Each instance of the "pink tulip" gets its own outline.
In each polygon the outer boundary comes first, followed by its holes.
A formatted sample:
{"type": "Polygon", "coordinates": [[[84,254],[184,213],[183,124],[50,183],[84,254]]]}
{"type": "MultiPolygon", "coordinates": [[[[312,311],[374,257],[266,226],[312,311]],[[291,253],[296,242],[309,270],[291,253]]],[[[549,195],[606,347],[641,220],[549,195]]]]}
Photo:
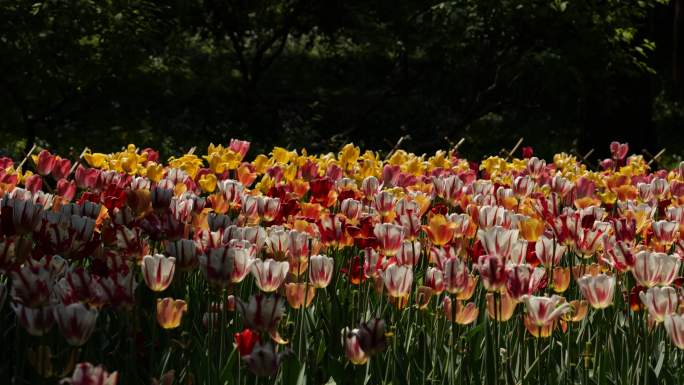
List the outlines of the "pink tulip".
{"type": "Polygon", "coordinates": [[[400,250],[404,235],[404,231],[403,226],[389,223],[377,223],[374,228],[374,234],[378,241],[379,246],[382,253],[387,256],[393,256],[400,250]]]}
{"type": "Polygon", "coordinates": [[[369,248],[364,249],[364,274],[366,278],[375,278],[379,276],[381,272],[385,269],[387,260],[380,253],[373,249],[369,247],[369,248]]]}
{"type": "Polygon", "coordinates": [[[156,254],[154,255],[147,255],[143,257],[141,267],[145,283],[152,291],[159,292],[166,290],[172,281],[175,271],[175,257],[168,257],[168,258],[161,254],[156,254]]]}
{"type": "Polygon", "coordinates": [[[340,211],[346,218],[350,220],[354,220],[358,218],[362,211],[363,207],[361,202],[352,198],[346,198],[341,202],[340,207],[340,211]]]}
{"type": "Polygon", "coordinates": [[[467,289],[470,277],[467,265],[458,258],[449,258],[444,265],[444,282],[446,290],[450,293],[455,294],[461,293],[467,289]]]}
{"type": "Polygon", "coordinates": [[[75,368],[72,377],[64,379],[60,382],[72,385],[116,385],[118,380],[118,372],[109,373],[101,366],[94,366],[89,363],[78,363],[75,368]]]}
{"type": "Polygon", "coordinates": [[[259,294],[251,295],[247,303],[243,302],[239,297],[235,299],[237,307],[244,318],[247,327],[260,331],[269,333],[271,337],[277,342],[283,342],[278,333],[277,326],[285,311],[285,306],[286,298],[275,295],[269,296],[259,294]]]}
{"type": "Polygon", "coordinates": [[[429,287],[433,290],[435,294],[439,294],[443,292],[446,288],[446,284],[444,278],[444,273],[440,269],[433,267],[428,267],[425,276],[425,285],[429,287]]]}
{"type": "MultiPolygon", "coordinates": [[[[229,260],[232,265],[230,275],[230,281],[233,283],[238,283],[243,281],[246,276],[251,270],[251,268],[255,260],[250,254],[250,248],[229,247],[228,252],[228,256],[229,260]]],[[[245,241],[241,241],[244,242],[249,242],[245,241]]]]}
{"type": "Polygon", "coordinates": [[[605,253],[610,259],[604,258],[603,260],[617,270],[623,272],[631,270],[635,263],[635,259],[630,246],[626,241],[617,241],[615,237],[604,236],[603,240],[605,253]]]}
{"type": "Polygon", "coordinates": [[[309,279],[312,285],[317,288],[324,288],[328,286],[331,280],[334,267],[334,262],[333,258],[322,255],[315,255],[310,257],[309,266],[309,279]]]}
{"type": "Polygon", "coordinates": [[[259,197],[257,205],[257,210],[259,217],[263,220],[267,222],[273,221],[278,215],[281,207],[281,203],[279,198],[259,197]]]}
{"type": "Polygon", "coordinates": [[[370,176],[365,178],[362,182],[361,189],[365,197],[366,201],[370,201],[374,199],[375,195],[378,193],[380,186],[378,179],[374,176],[370,176]]]}
{"type": "Polygon", "coordinates": [[[12,303],[11,306],[15,313],[19,324],[32,336],[42,336],[49,332],[54,323],[54,315],[52,306],[47,306],[36,308],[27,307],[19,303],[12,303]]]}
{"type": "Polygon", "coordinates": [[[578,285],[582,294],[592,307],[599,309],[605,308],[611,305],[613,301],[615,286],[615,277],[609,276],[604,274],[600,274],[595,276],[589,275],[585,275],[577,280],[578,285]]]}
{"type": "Polygon", "coordinates": [[[664,324],[665,328],[673,343],[680,349],[684,349],[684,315],[673,314],[665,317],[664,324]]]}
{"type": "Polygon", "coordinates": [[[537,240],[535,247],[535,251],[537,258],[541,263],[543,265],[547,267],[558,265],[566,249],[566,247],[556,242],[553,238],[549,238],[543,235],[537,240]]]}
{"type": "Polygon", "coordinates": [[[571,305],[565,302],[561,302],[562,298],[556,295],[549,297],[527,295],[521,298],[526,306],[528,316],[531,324],[539,328],[547,328],[551,325],[553,325],[558,318],[571,310],[571,305]]]}
{"type": "Polygon", "coordinates": [[[505,264],[503,258],[493,255],[483,255],[478,258],[477,269],[481,277],[485,289],[493,292],[501,290],[505,286],[507,279],[505,268],[505,264]]]}
{"type": "Polygon", "coordinates": [[[421,245],[419,241],[412,241],[406,240],[402,243],[397,256],[397,260],[400,264],[405,265],[413,266],[418,264],[421,252],[421,245]]]}
{"type": "Polygon", "coordinates": [[[507,258],[510,254],[513,247],[517,241],[518,237],[518,230],[509,230],[499,226],[494,226],[484,230],[478,230],[477,236],[486,252],[488,254],[507,258]]]}
{"type": "Polygon", "coordinates": [[[345,352],[345,355],[350,362],[355,365],[360,365],[364,364],[368,361],[368,357],[362,349],[360,345],[358,333],[360,329],[354,329],[350,331],[348,327],[342,330],[343,344],[345,352]]]}
{"type": "Polygon", "coordinates": [[[482,229],[488,229],[495,226],[502,226],[505,221],[505,209],[500,206],[491,206],[487,205],[479,208],[478,213],[479,227],[482,229]]]}
{"type": "Polygon", "coordinates": [[[628,143],[620,143],[616,141],[612,141],[610,145],[610,149],[612,156],[613,160],[623,160],[626,156],[628,152],[629,148],[629,147],[628,143]]]}
{"type": "Polygon", "coordinates": [[[645,292],[640,292],[639,295],[641,301],[647,308],[652,319],[656,322],[663,322],[667,316],[675,313],[678,306],[678,296],[676,290],[670,286],[662,287],[655,286],[650,288],[645,292]]]}
{"type": "Polygon", "coordinates": [[[546,271],[542,268],[534,268],[529,265],[523,264],[518,265],[509,265],[506,269],[507,278],[506,287],[509,296],[518,301],[523,295],[530,295],[534,293],[546,284],[546,271]]]}
{"type": "Polygon", "coordinates": [[[640,285],[646,287],[651,287],[657,285],[670,285],[678,275],[679,270],[681,263],[679,255],[675,254],[671,255],[657,252],[653,253],[648,251],[641,251],[635,255],[635,264],[632,273],[635,278],[640,285]]]}
{"type": "Polygon", "coordinates": [[[671,244],[675,241],[678,236],[679,232],[679,223],[677,222],[661,220],[652,223],[652,228],[654,237],[659,243],[664,244],[671,244]]]}
{"type": "Polygon", "coordinates": [[[272,292],[278,289],[285,279],[289,270],[289,262],[279,262],[272,259],[263,260],[258,259],[254,261],[251,267],[252,274],[255,278],[255,282],[261,291],[268,292],[272,292]]]}
{"type": "Polygon", "coordinates": [[[393,264],[387,267],[383,273],[383,280],[389,296],[392,297],[407,297],[410,292],[413,279],[413,272],[410,266],[405,266],[393,264]]]}
{"type": "Polygon", "coordinates": [[[90,309],[80,302],[76,302],[69,305],[58,304],[54,309],[54,317],[61,333],[69,344],[73,346],[82,346],[90,337],[95,329],[98,313],[97,309],[90,309]]]}

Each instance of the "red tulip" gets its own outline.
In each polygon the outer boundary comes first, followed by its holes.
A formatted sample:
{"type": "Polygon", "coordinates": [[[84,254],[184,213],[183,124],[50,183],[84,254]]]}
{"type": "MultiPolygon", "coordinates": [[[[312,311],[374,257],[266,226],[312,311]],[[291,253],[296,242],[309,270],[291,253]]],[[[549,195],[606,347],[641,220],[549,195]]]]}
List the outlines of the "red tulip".
{"type": "Polygon", "coordinates": [[[259,333],[255,332],[248,328],[247,328],[242,331],[234,334],[234,339],[238,349],[240,356],[244,356],[248,355],[252,352],[254,347],[259,340],[259,333]]]}

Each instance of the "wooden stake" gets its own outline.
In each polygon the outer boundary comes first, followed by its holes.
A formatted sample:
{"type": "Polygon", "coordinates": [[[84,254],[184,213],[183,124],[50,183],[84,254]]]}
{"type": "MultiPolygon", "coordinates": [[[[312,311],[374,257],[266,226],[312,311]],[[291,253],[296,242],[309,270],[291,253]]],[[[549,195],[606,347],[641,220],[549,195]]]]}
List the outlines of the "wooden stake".
{"type": "Polygon", "coordinates": [[[20,171],[27,160],[30,157],[37,147],[35,143],[33,145],[25,157],[20,163],[16,169],[18,171],[20,171]]]}
{"type": "Polygon", "coordinates": [[[65,177],[66,178],[67,178],[73,173],[80,163],[80,162],[86,153],[86,152],[90,150],[87,146],[82,150],[82,151],[78,158],[76,159],[69,172],[65,177]]]}
{"type": "Polygon", "coordinates": [[[521,137],[515,145],[508,153],[506,157],[507,160],[510,159],[515,152],[522,143],[523,143],[524,137],[521,137]]]}

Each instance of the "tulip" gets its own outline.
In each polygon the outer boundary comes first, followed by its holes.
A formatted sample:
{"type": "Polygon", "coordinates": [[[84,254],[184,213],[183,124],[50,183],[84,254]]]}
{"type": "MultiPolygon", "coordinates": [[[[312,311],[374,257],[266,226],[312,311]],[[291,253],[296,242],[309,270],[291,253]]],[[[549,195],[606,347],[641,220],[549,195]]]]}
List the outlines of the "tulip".
{"type": "Polygon", "coordinates": [[[278,334],[277,329],[277,325],[284,313],[285,309],[285,302],[283,298],[279,296],[267,296],[260,294],[255,294],[250,297],[247,303],[236,297],[236,303],[239,310],[243,317],[248,328],[269,333],[272,339],[279,343],[285,343],[278,334]]]}
{"type": "Polygon", "coordinates": [[[502,258],[494,255],[483,255],[478,258],[477,269],[478,270],[484,286],[486,290],[494,292],[499,291],[505,286],[507,279],[504,262],[502,258]]]}
{"type": "Polygon", "coordinates": [[[359,201],[352,198],[346,198],[341,202],[340,207],[340,211],[347,219],[352,220],[356,220],[361,213],[363,208],[363,204],[359,201]]]}
{"type": "Polygon", "coordinates": [[[274,220],[278,215],[280,211],[281,207],[281,202],[279,198],[260,197],[257,203],[257,212],[260,218],[266,222],[270,222],[274,220]]]}
{"type": "Polygon", "coordinates": [[[423,227],[433,245],[442,246],[450,242],[454,235],[457,225],[454,223],[449,221],[442,215],[434,215],[429,220],[428,225],[423,227]]]}
{"type": "Polygon", "coordinates": [[[374,226],[373,233],[377,239],[381,252],[387,256],[393,256],[400,250],[404,236],[404,231],[403,226],[389,223],[379,223],[374,226]]]}
{"type": "Polygon", "coordinates": [[[681,262],[678,254],[670,255],[663,253],[652,253],[648,251],[641,251],[635,255],[635,264],[632,273],[639,285],[646,287],[651,287],[657,285],[670,285],[678,275],[681,262]]]}
{"type": "Polygon", "coordinates": [[[369,201],[373,200],[375,196],[378,192],[381,185],[378,180],[375,176],[369,176],[362,180],[361,188],[366,200],[369,201]]]}
{"type": "Polygon", "coordinates": [[[513,315],[518,303],[518,301],[506,293],[502,294],[496,302],[494,293],[487,293],[486,295],[487,311],[489,318],[502,322],[508,321],[513,315]],[[497,306],[494,305],[498,302],[497,306]]]}
{"type": "Polygon", "coordinates": [[[314,288],[324,288],[328,286],[331,281],[334,266],[334,262],[333,258],[322,255],[315,255],[310,257],[309,266],[309,279],[314,288]]]}
{"type": "Polygon", "coordinates": [[[477,236],[486,252],[488,254],[507,258],[510,254],[514,245],[516,244],[518,237],[518,230],[509,230],[499,226],[495,226],[484,230],[478,230],[477,236]]]}
{"type": "Polygon", "coordinates": [[[384,320],[378,318],[374,318],[366,322],[361,322],[357,330],[357,335],[359,339],[359,344],[361,348],[366,354],[370,356],[384,350],[386,343],[386,338],[385,333],[386,329],[386,325],[384,320]]]}
{"type": "Polygon", "coordinates": [[[673,314],[665,317],[664,324],[665,328],[673,343],[680,349],[684,349],[684,315],[673,314]]]}
{"type": "Polygon", "coordinates": [[[557,293],[561,293],[565,292],[568,288],[570,283],[570,268],[566,267],[555,267],[553,270],[553,290],[557,293]]]}
{"type": "Polygon", "coordinates": [[[262,377],[268,377],[275,376],[277,373],[283,357],[289,354],[289,350],[277,352],[276,347],[269,341],[264,344],[257,342],[251,353],[243,358],[251,372],[257,376],[262,377]]]}
{"type": "Polygon", "coordinates": [[[74,370],[72,377],[63,379],[60,383],[66,383],[72,385],[116,385],[118,381],[118,372],[109,373],[101,366],[94,366],[91,364],[86,362],[77,364],[74,370]]]}
{"type": "Polygon", "coordinates": [[[473,295],[477,286],[478,281],[478,277],[477,276],[469,275],[467,284],[465,290],[461,291],[461,292],[456,294],[456,299],[460,300],[465,301],[469,300],[473,295]]]}
{"type": "Polygon", "coordinates": [[[670,286],[662,287],[650,287],[646,292],[640,292],[639,295],[641,301],[647,308],[652,319],[658,323],[663,322],[667,316],[673,314],[677,310],[678,300],[678,296],[676,290],[670,286]]]}
{"type": "MultiPolygon", "coordinates": [[[[247,248],[229,247],[228,252],[228,256],[229,260],[232,265],[230,273],[230,281],[233,283],[239,283],[243,281],[246,276],[250,271],[255,259],[250,254],[251,248],[247,248]]],[[[247,242],[246,240],[241,242],[247,242]]]]}
{"type": "Polygon", "coordinates": [[[49,175],[53,170],[58,159],[59,158],[52,154],[46,150],[42,150],[37,156],[33,154],[32,158],[35,164],[36,168],[36,172],[42,176],[49,175]]]}
{"type": "Polygon", "coordinates": [[[428,267],[425,276],[425,284],[433,290],[435,294],[439,294],[443,292],[446,287],[444,280],[444,273],[440,269],[433,267],[428,267]]]}
{"type": "Polygon", "coordinates": [[[662,221],[653,222],[652,225],[653,234],[657,242],[666,246],[671,245],[675,241],[678,236],[679,232],[679,222],[660,220],[662,221]]]}
{"type": "Polygon", "coordinates": [[[448,259],[444,265],[444,284],[447,291],[453,294],[457,294],[467,290],[469,278],[470,278],[468,269],[466,264],[460,260],[452,257],[448,259]]]}
{"type": "Polygon", "coordinates": [[[311,239],[308,233],[295,230],[289,231],[288,250],[291,258],[298,259],[304,259],[308,256],[310,251],[313,252],[313,250],[309,250],[310,244],[315,250],[315,243],[313,239],[311,239]]]}
{"type": "Polygon", "coordinates": [[[158,292],[164,291],[170,284],[173,278],[175,270],[175,257],[168,257],[168,258],[161,254],[156,254],[154,255],[147,255],[143,257],[141,268],[146,285],[153,291],[158,292]]]}
{"type": "Polygon", "coordinates": [[[401,245],[400,249],[397,255],[397,259],[400,264],[405,265],[413,266],[418,264],[421,252],[421,245],[419,241],[411,241],[405,240],[401,245]]]}
{"type": "Polygon", "coordinates": [[[11,272],[12,280],[11,295],[14,300],[30,307],[36,307],[44,305],[48,303],[51,293],[51,289],[53,285],[53,274],[45,266],[33,265],[26,263],[21,268],[11,272]]]}
{"type": "Polygon", "coordinates": [[[526,197],[533,193],[535,188],[535,183],[531,177],[527,176],[519,176],[514,179],[512,186],[511,186],[516,196],[526,197]]]}
{"type": "Polygon", "coordinates": [[[359,329],[354,329],[350,331],[348,327],[342,330],[343,344],[345,355],[350,362],[355,365],[360,365],[364,364],[368,361],[368,357],[364,351],[361,348],[358,335],[359,329]]]}
{"type": "Polygon", "coordinates": [[[198,265],[197,250],[197,245],[193,240],[185,239],[173,241],[167,241],[165,244],[165,248],[166,254],[176,259],[175,265],[180,269],[186,271],[190,270],[198,265]]]}
{"type": "Polygon", "coordinates": [[[505,218],[505,208],[500,206],[494,206],[486,205],[478,208],[478,221],[480,229],[487,229],[494,226],[500,226],[504,224],[505,218]]]}
{"type": "Polygon", "coordinates": [[[258,259],[254,261],[251,267],[252,274],[255,278],[255,282],[261,291],[268,292],[272,292],[278,289],[285,279],[289,270],[289,262],[279,262],[272,259],[263,260],[258,259]]]}
{"type": "Polygon", "coordinates": [[[529,295],[535,292],[546,283],[546,271],[542,268],[533,268],[529,265],[521,264],[523,265],[509,265],[506,269],[507,278],[506,283],[506,288],[508,293],[513,299],[518,300],[524,295],[529,295]]]}
{"type": "Polygon", "coordinates": [[[19,303],[12,303],[11,306],[15,313],[19,324],[32,336],[41,336],[47,333],[52,327],[54,323],[54,314],[51,306],[46,306],[38,308],[33,308],[27,307],[19,303]]]}
{"type": "Polygon", "coordinates": [[[54,317],[59,328],[62,334],[70,345],[75,346],[82,346],[90,337],[95,329],[98,313],[97,309],[90,309],[80,302],[76,302],[66,306],[62,304],[57,305],[54,309],[54,317]]]}
{"type": "Polygon", "coordinates": [[[563,315],[562,319],[569,322],[580,322],[585,318],[588,313],[588,309],[589,305],[586,300],[574,300],[570,302],[571,310],[563,315]]]}
{"type": "Polygon", "coordinates": [[[200,268],[203,274],[210,283],[223,287],[225,287],[229,285],[231,281],[233,262],[231,259],[229,254],[230,248],[222,247],[210,249],[209,255],[204,254],[199,256],[200,268]]]}
{"type": "Polygon", "coordinates": [[[585,275],[577,280],[579,288],[582,294],[592,307],[596,309],[602,309],[612,305],[615,287],[615,277],[609,276],[604,274],[600,274],[595,276],[589,275],[585,275]]]}
{"type": "Polygon", "coordinates": [[[311,303],[315,295],[315,287],[311,285],[304,283],[285,283],[285,289],[286,297],[290,306],[295,309],[300,309],[304,304],[304,307],[308,307],[311,303]]]}
{"type": "Polygon", "coordinates": [[[415,301],[419,309],[426,309],[429,304],[431,298],[434,293],[433,289],[427,286],[419,286],[416,291],[415,301]]]}
{"type": "Polygon", "coordinates": [[[631,270],[635,263],[634,255],[628,242],[620,240],[616,240],[616,237],[604,236],[603,243],[605,254],[608,255],[609,259],[604,258],[603,260],[617,270],[623,272],[631,270]]]}
{"type": "Polygon", "coordinates": [[[410,292],[413,279],[413,272],[410,266],[407,266],[392,264],[383,272],[383,280],[389,296],[392,297],[408,297],[410,292]]]}
{"type": "Polygon", "coordinates": [[[629,147],[628,143],[620,143],[616,141],[614,141],[610,143],[610,149],[612,156],[613,159],[617,161],[619,160],[623,160],[626,156],[629,149],[629,147]]]}
{"type": "Polygon", "coordinates": [[[529,295],[521,298],[526,305],[527,313],[524,322],[527,329],[534,337],[549,337],[558,318],[571,310],[571,305],[567,303],[561,303],[562,297],[557,296],[547,297],[541,297],[529,295]]]}
{"type": "Polygon", "coordinates": [[[157,304],[156,308],[157,312],[157,320],[160,326],[165,329],[173,329],[179,326],[183,315],[188,309],[187,303],[182,300],[175,300],[169,297],[161,299],[157,299],[157,304]]]}
{"type": "Polygon", "coordinates": [[[234,339],[237,346],[238,351],[241,357],[249,355],[253,350],[254,347],[259,340],[259,333],[255,332],[248,328],[247,328],[240,332],[234,334],[234,339]]]}
{"type": "Polygon", "coordinates": [[[448,220],[456,225],[454,228],[454,237],[460,238],[465,236],[468,232],[471,226],[472,221],[470,215],[463,213],[461,214],[451,214],[448,216],[448,220]]]}
{"type": "Polygon", "coordinates": [[[284,230],[281,226],[274,226],[269,229],[268,236],[267,240],[268,248],[273,255],[276,259],[280,260],[284,259],[286,254],[288,253],[289,238],[289,232],[284,230]]]}
{"type": "Polygon", "coordinates": [[[396,204],[396,200],[393,194],[388,191],[382,191],[375,195],[373,199],[373,205],[377,211],[383,214],[386,214],[393,211],[396,204]]]}
{"type": "Polygon", "coordinates": [[[443,298],[443,307],[444,313],[447,319],[458,324],[463,325],[467,325],[475,321],[479,314],[479,310],[475,304],[476,303],[469,303],[465,306],[459,301],[457,299],[455,309],[452,309],[452,300],[448,296],[443,298]]]}
{"type": "Polygon", "coordinates": [[[535,245],[535,251],[537,258],[543,266],[549,267],[558,265],[566,249],[566,247],[557,243],[553,238],[548,238],[545,236],[541,236],[537,241],[535,245]]]}
{"type": "Polygon", "coordinates": [[[539,239],[542,234],[544,230],[544,222],[538,219],[534,218],[528,218],[530,219],[523,220],[518,223],[519,231],[519,235],[526,240],[530,242],[535,242],[539,239]]]}

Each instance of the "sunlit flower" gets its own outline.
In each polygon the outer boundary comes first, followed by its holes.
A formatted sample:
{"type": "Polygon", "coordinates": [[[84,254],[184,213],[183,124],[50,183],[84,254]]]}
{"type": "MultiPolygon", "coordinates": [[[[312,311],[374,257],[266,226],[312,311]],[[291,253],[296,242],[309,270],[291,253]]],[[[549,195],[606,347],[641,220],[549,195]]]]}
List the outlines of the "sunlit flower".
{"type": "Polygon", "coordinates": [[[152,290],[158,292],[166,290],[173,279],[175,268],[175,257],[166,257],[160,254],[156,254],[154,255],[147,255],[143,257],[141,267],[145,284],[152,290]]]}
{"type": "Polygon", "coordinates": [[[667,316],[673,314],[677,310],[678,304],[678,296],[676,290],[673,288],[668,286],[660,288],[656,286],[648,289],[647,291],[639,293],[639,297],[648,310],[651,318],[657,322],[663,322],[667,316]]]}
{"type": "Polygon", "coordinates": [[[609,276],[604,274],[600,274],[595,276],[589,275],[585,275],[577,280],[578,285],[582,294],[592,307],[598,309],[602,309],[609,306],[613,303],[613,299],[615,287],[615,277],[609,276]]]}
{"type": "Polygon", "coordinates": [[[182,300],[176,300],[172,298],[164,298],[162,299],[157,299],[157,320],[160,326],[165,329],[173,329],[179,326],[183,315],[188,309],[187,303],[182,300]]]}

